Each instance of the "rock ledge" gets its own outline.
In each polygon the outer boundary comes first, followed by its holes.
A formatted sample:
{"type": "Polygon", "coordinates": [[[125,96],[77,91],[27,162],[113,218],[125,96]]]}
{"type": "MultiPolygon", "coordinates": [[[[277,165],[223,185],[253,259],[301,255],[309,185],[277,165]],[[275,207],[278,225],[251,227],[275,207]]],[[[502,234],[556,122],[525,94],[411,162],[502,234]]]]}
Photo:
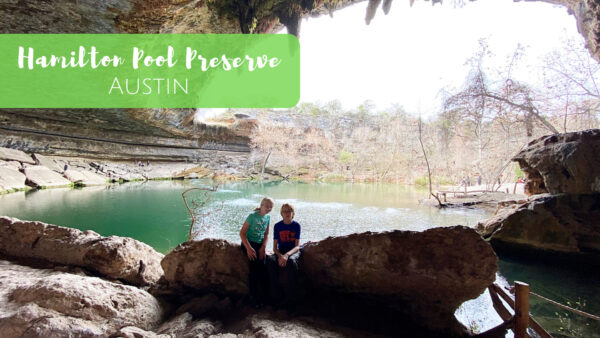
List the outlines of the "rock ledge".
{"type": "Polygon", "coordinates": [[[159,261],[164,257],[146,244],[129,238],[115,236],[103,237],[92,231],[85,231],[37,222],[23,221],[14,218],[0,217],[0,253],[11,257],[40,259],[54,263],[88,268],[108,278],[122,280],[128,283],[139,286],[152,284],[158,281],[163,274],[159,261]]]}

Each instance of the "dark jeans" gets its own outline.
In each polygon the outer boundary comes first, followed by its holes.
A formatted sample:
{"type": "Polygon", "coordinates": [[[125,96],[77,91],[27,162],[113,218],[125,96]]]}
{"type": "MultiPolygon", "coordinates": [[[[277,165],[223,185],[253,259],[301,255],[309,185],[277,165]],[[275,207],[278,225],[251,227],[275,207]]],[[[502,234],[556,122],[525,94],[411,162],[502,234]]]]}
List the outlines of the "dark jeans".
{"type": "Polygon", "coordinates": [[[287,303],[287,304],[296,302],[297,298],[297,286],[298,264],[299,252],[289,257],[285,267],[280,267],[278,264],[278,259],[276,255],[269,255],[267,264],[269,275],[270,295],[272,300],[275,304],[280,303],[287,303]]]}
{"type": "MultiPolygon", "coordinates": [[[[249,278],[248,282],[249,288],[249,294],[252,300],[257,302],[261,302],[266,299],[267,291],[267,281],[268,283],[265,262],[266,264],[266,259],[259,259],[259,253],[262,243],[258,243],[249,241],[249,243],[256,253],[256,258],[253,262],[249,260],[249,278]]],[[[242,251],[247,255],[246,249],[242,243],[242,251]]]]}

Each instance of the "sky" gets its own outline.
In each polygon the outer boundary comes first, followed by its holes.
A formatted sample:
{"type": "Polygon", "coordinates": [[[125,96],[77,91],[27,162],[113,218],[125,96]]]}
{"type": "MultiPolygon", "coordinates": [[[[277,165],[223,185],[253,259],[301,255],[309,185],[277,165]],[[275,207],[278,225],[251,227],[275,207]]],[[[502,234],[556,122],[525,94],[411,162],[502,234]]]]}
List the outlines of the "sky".
{"type": "Polygon", "coordinates": [[[466,3],[463,8],[455,8],[449,1],[433,6],[430,1],[417,0],[411,8],[407,0],[395,0],[387,17],[380,8],[368,27],[364,20],[367,1],[333,12],[333,18],[327,16],[303,19],[300,34],[301,62],[301,102],[324,102],[339,99],[345,109],[352,109],[368,98],[375,103],[378,109],[383,109],[394,103],[400,103],[409,113],[431,115],[440,109],[440,88],[459,88],[469,71],[464,62],[477,50],[480,38],[486,38],[495,57],[489,62],[503,65],[519,43],[526,47],[520,77],[531,77],[539,71],[540,59],[547,53],[560,47],[560,37],[571,37],[583,44],[583,40],[577,31],[575,18],[567,13],[567,8],[540,2],[514,2],[510,0],[480,0],[466,3]]]}

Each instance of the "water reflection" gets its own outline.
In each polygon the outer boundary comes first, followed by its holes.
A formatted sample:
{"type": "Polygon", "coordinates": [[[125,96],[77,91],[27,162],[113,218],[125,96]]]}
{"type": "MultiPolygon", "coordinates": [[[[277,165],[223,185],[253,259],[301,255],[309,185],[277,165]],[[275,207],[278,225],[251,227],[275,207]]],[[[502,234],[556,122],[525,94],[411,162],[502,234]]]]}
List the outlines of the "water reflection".
{"type": "MultiPolygon", "coordinates": [[[[461,224],[472,226],[487,214],[478,210],[449,211],[418,205],[417,200],[426,196],[428,191],[390,184],[376,184],[318,183],[312,184],[280,182],[233,182],[220,185],[209,208],[218,209],[222,203],[223,210],[211,214],[205,221],[206,227],[200,229],[200,236],[222,238],[237,242],[239,227],[246,217],[264,196],[271,196],[277,201],[271,218],[275,221],[281,219],[278,213],[280,205],[286,202],[295,204],[297,212],[296,218],[303,226],[303,241],[315,241],[327,237],[365,231],[380,231],[403,229],[420,231],[431,227],[461,224]]],[[[186,239],[191,219],[180,196],[184,190],[193,187],[212,187],[212,181],[197,180],[187,181],[154,181],[91,187],[79,189],[50,189],[25,193],[21,192],[0,196],[0,214],[78,228],[84,230],[91,229],[103,235],[115,235],[132,237],[144,241],[164,253],[186,239]]]]}

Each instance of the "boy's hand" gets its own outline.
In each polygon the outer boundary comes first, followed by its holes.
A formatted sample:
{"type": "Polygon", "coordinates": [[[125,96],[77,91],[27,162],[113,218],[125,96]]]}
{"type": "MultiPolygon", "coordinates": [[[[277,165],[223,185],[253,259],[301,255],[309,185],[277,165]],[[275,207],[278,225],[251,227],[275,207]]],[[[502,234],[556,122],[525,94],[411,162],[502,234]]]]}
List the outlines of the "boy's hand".
{"type": "Polygon", "coordinates": [[[288,256],[286,255],[280,255],[278,259],[278,265],[281,267],[285,267],[287,263],[288,256]]]}
{"type": "Polygon", "coordinates": [[[252,261],[256,259],[256,252],[253,248],[249,248],[251,249],[247,250],[247,256],[250,261],[252,261]]]}
{"type": "Polygon", "coordinates": [[[259,259],[262,260],[265,258],[265,253],[266,249],[265,246],[262,246],[259,251],[259,259]]]}

